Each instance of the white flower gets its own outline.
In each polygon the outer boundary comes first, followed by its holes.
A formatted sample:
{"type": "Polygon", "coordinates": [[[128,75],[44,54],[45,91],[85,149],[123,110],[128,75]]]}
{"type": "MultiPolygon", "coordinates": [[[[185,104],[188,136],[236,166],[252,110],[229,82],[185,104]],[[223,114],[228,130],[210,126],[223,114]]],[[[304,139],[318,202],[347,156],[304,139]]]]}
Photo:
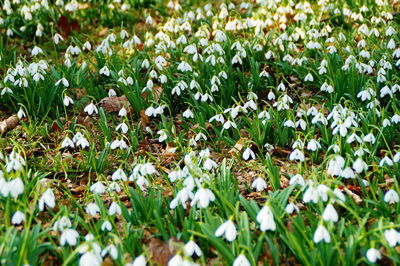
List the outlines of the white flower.
{"type": "Polygon", "coordinates": [[[367,259],[372,263],[376,263],[376,261],[381,259],[381,254],[378,250],[374,248],[370,248],[370,250],[369,248],[366,254],[367,259]]]}
{"type": "Polygon", "coordinates": [[[112,175],[112,179],[113,181],[120,180],[127,181],[127,176],[124,171],[120,168],[116,170],[112,175]]]}
{"type": "Polygon", "coordinates": [[[32,53],[32,56],[35,56],[41,53],[43,53],[43,50],[40,48],[36,46],[32,49],[31,55],[32,53]]]}
{"type": "Polygon", "coordinates": [[[251,266],[251,265],[247,258],[242,254],[241,254],[234,260],[236,261],[234,261],[232,266],[251,266]]]}
{"type": "Polygon", "coordinates": [[[384,235],[385,238],[389,245],[389,246],[394,247],[398,244],[400,243],[400,232],[399,232],[394,229],[388,229],[390,230],[385,230],[384,235]]]}
{"type": "Polygon", "coordinates": [[[199,246],[192,240],[189,241],[189,242],[185,244],[184,249],[187,256],[193,256],[191,255],[196,254],[199,258],[202,254],[202,252],[199,246]]]}
{"type": "Polygon", "coordinates": [[[58,86],[61,82],[65,87],[69,87],[69,83],[67,79],[66,78],[62,78],[58,80],[55,84],[55,86],[58,86]]]}
{"type": "Polygon", "coordinates": [[[183,113],[183,117],[188,118],[194,118],[194,114],[193,113],[190,109],[188,109],[183,113]]]}
{"type": "Polygon", "coordinates": [[[255,154],[250,148],[246,148],[243,154],[243,158],[244,160],[248,160],[249,158],[254,159],[255,159],[255,154]]]}
{"type": "Polygon", "coordinates": [[[294,211],[299,212],[299,208],[293,203],[288,203],[285,209],[285,210],[288,214],[292,214],[294,211]]]}
{"type": "Polygon", "coordinates": [[[355,173],[360,173],[368,169],[368,165],[360,158],[356,158],[358,159],[353,163],[353,169],[357,172],[355,173]]]}
{"type": "Polygon", "coordinates": [[[168,137],[167,133],[163,130],[159,130],[157,133],[159,136],[159,142],[164,142],[168,137]]]}
{"type": "Polygon", "coordinates": [[[52,190],[50,188],[45,191],[45,192],[41,197],[39,200],[39,210],[42,211],[43,211],[45,206],[47,205],[47,207],[52,208],[56,207],[55,206],[55,196],[52,190]]]}
{"type": "Polygon", "coordinates": [[[11,221],[13,225],[18,225],[25,221],[25,214],[20,211],[16,211],[12,217],[11,221]]]}
{"type": "Polygon", "coordinates": [[[399,197],[398,193],[394,190],[393,189],[389,189],[385,194],[384,199],[384,201],[391,204],[399,202],[399,197]]]}
{"type": "Polygon", "coordinates": [[[253,182],[251,186],[253,187],[251,188],[256,188],[256,190],[260,192],[261,191],[265,190],[267,188],[267,184],[265,180],[263,178],[259,177],[257,178],[253,181],[253,182]]]}
{"type": "Polygon", "coordinates": [[[17,117],[20,119],[24,118],[25,116],[26,118],[26,115],[24,111],[22,110],[24,109],[19,109],[19,111],[17,113],[17,117]]]}
{"type": "Polygon", "coordinates": [[[97,182],[92,185],[91,184],[90,191],[96,194],[101,194],[105,193],[106,189],[106,187],[99,181],[97,181],[97,182]]]}
{"type": "Polygon", "coordinates": [[[119,111],[118,115],[121,117],[123,117],[127,115],[127,111],[123,106],[119,111]]]}
{"type": "Polygon", "coordinates": [[[305,78],[304,81],[308,82],[307,81],[313,82],[314,80],[314,79],[311,73],[308,73],[305,78]]]}
{"type": "Polygon", "coordinates": [[[74,103],[74,101],[69,96],[65,95],[63,99],[63,102],[64,106],[68,107],[69,105],[74,103]]]}
{"type": "Polygon", "coordinates": [[[67,244],[71,246],[75,246],[77,243],[77,239],[79,238],[79,234],[76,230],[72,229],[65,229],[62,233],[60,238],[60,242],[61,246],[65,246],[63,245],[67,244]]]}
{"type": "Polygon", "coordinates": [[[321,146],[319,142],[317,140],[313,139],[309,141],[307,146],[307,150],[316,151],[316,150],[321,148],[321,146]]]}
{"type": "Polygon", "coordinates": [[[82,255],[79,261],[79,266],[101,266],[102,264],[102,260],[100,254],[99,254],[94,250],[92,250],[87,252],[82,255]]]}
{"type": "Polygon", "coordinates": [[[105,221],[104,221],[101,227],[101,230],[104,231],[111,231],[112,229],[112,224],[107,220],[105,221]]]}
{"type": "Polygon", "coordinates": [[[305,182],[303,176],[299,174],[295,174],[297,175],[292,176],[289,182],[290,185],[297,185],[304,186],[305,182]]]}
{"type": "Polygon", "coordinates": [[[265,205],[259,212],[257,215],[256,219],[260,224],[260,230],[264,232],[265,231],[269,230],[274,231],[276,230],[276,225],[274,219],[274,217],[272,211],[268,205],[265,205]]]}
{"type": "Polygon", "coordinates": [[[297,160],[303,162],[305,159],[304,153],[298,149],[296,149],[292,151],[289,157],[289,160],[297,160]]]}
{"type": "Polygon", "coordinates": [[[134,261],[130,264],[125,265],[127,266],[146,266],[147,262],[146,263],[146,259],[144,255],[139,255],[141,256],[136,257],[134,261]]]}
{"type": "Polygon", "coordinates": [[[318,225],[318,226],[314,234],[313,241],[316,243],[320,243],[318,242],[324,241],[325,243],[329,243],[331,242],[331,238],[329,233],[327,229],[322,225],[318,225]]]}
{"type": "Polygon", "coordinates": [[[374,144],[376,139],[375,140],[375,136],[371,133],[367,134],[369,135],[364,136],[363,141],[365,142],[374,144]]]}
{"type": "Polygon", "coordinates": [[[102,75],[109,76],[110,74],[110,72],[107,66],[105,66],[99,70],[99,74],[104,74],[102,75]]]}
{"type": "Polygon", "coordinates": [[[113,202],[112,202],[109,208],[109,215],[111,216],[116,214],[121,215],[121,209],[119,205],[117,204],[119,203],[113,202]]]}
{"type": "Polygon", "coordinates": [[[204,208],[208,207],[209,203],[215,200],[215,197],[211,190],[202,188],[200,188],[195,194],[193,199],[191,202],[191,206],[196,206],[196,205],[202,208],[204,208]]]}
{"type": "Polygon", "coordinates": [[[303,196],[303,200],[305,203],[314,202],[312,203],[317,203],[319,199],[319,195],[318,191],[315,187],[311,186],[306,190],[306,191],[303,196]]]}
{"type": "Polygon", "coordinates": [[[96,216],[97,213],[100,213],[100,210],[97,204],[95,203],[89,203],[86,208],[86,213],[87,213],[92,216],[96,216]]]}
{"type": "Polygon", "coordinates": [[[192,191],[186,187],[184,187],[178,192],[176,196],[170,203],[170,207],[171,209],[175,209],[178,205],[179,204],[181,204],[184,209],[186,209],[186,201],[195,197],[192,191]]]}
{"type": "Polygon", "coordinates": [[[337,222],[339,218],[337,212],[332,204],[328,204],[325,209],[322,216],[323,220],[328,221],[330,221],[337,222]]]}
{"type": "Polygon", "coordinates": [[[230,220],[227,221],[220,226],[219,226],[215,233],[215,236],[219,237],[223,235],[227,240],[231,242],[236,239],[237,233],[237,231],[234,223],[230,220]]]}
{"type": "Polygon", "coordinates": [[[96,113],[97,115],[98,111],[98,110],[96,106],[92,103],[91,103],[84,108],[84,112],[88,113],[88,115],[93,115],[91,114],[96,113]]]}

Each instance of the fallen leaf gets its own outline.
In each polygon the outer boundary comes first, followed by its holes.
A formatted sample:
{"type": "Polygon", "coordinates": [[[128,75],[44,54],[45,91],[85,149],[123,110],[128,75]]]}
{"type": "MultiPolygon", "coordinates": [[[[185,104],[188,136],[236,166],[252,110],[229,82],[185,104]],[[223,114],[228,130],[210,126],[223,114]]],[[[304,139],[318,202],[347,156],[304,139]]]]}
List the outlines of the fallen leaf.
{"type": "Polygon", "coordinates": [[[0,122],[0,135],[2,135],[6,133],[8,131],[13,129],[18,125],[19,121],[19,119],[17,115],[12,115],[12,116],[0,122]]]}
{"type": "Polygon", "coordinates": [[[75,20],[69,21],[67,17],[63,15],[61,15],[57,23],[58,28],[61,30],[61,33],[64,38],[68,38],[72,31],[80,31],[80,27],[77,21],[75,20]]]}
{"type": "Polygon", "coordinates": [[[104,109],[105,112],[117,112],[123,107],[127,108],[128,113],[130,110],[131,112],[130,104],[126,96],[124,95],[119,97],[117,96],[112,96],[103,98],[100,102],[100,106],[104,109]]]}
{"type": "Polygon", "coordinates": [[[149,246],[150,253],[152,258],[152,262],[153,262],[157,265],[167,265],[168,262],[175,253],[176,249],[177,248],[172,245],[172,239],[167,243],[156,238],[152,238],[150,241],[149,246]]]}

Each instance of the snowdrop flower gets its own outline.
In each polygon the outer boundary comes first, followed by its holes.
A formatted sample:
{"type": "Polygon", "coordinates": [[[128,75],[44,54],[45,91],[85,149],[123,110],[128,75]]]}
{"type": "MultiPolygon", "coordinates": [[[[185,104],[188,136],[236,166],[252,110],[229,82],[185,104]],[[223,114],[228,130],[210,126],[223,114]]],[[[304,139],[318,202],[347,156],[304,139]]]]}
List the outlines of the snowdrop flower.
{"type": "Polygon", "coordinates": [[[249,158],[254,159],[255,159],[255,154],[250,148],[246,148],[244,152],[243,153],[243,159],[247,161],[249,158]]]}
{"type": "Polygon", "coordinates": [[[25,220],[25,214],[20,211],[16,211],[13,215],[11,220],[12,224],[17,225],[18,225],[24,222],[25,220]]]}
{"type": "Polygon", "coordinates": [[[79,238],[79,234],[76,230],[72,229],[65,229],[62,233],[60,238],[60,242],[61,246],[65,246],[67,244],[71,246],[75,246],[77,243],[77,239],[79,238]]]}
{"type": "Polygon", "coordinates": [[[316,150],[321,148],[321,146],[319,142],[317,140],[313,139],[309,141],[307,146],[307,150],[316,151],[316,150]]]}
{"type": "Polygon", "coordinates": [[[163,130],[160,130],[156,133],[159,135],[159,139],[158,140],[160,143],[165,141],[168,137],[167,133],[163,130]]]}
{"type": "Polygon", "coordinates": [[[124,171],[120,168],[116,170],[112,175],[112,179],[113,181],[120,180],[127,181],[127,176],[124,171]]]}
{"type": "Polygon", "coordinates": [[[188,109],[183,113],[183,117],[189,119],[190,118],[194,118],[194,116],[193,112],[189,109],[188,109]]]}
{"type": "Polygon", "coordinates": [[[75,146],[73,141],[68,137],[65,137],[61,144],[61,148],[66,148],[70,147],[73,148],[75,146]]]}
{"type": "Polygon", "coordinates": [[[232,266],[251,266],[251,265],[247,258],[242,254],[241,254],[234,260],[236,261],[234,261],[232,266]]]}
{"type": "Polygon", "coordinates": [[[313,241],[316,243],[320,243],[318,242],[324,241],[325,243],[329,243],[331,242],[331,238],[329,233],[327,229],[322,225],[318,225],[318,226],[314,234],[313,241]]]}
{"type": "Polygon", "coordinates": [[[215,197],[211,190],[202,188],[200,188],[195,194],[193,199],[191,202],[191,206],[198,206],[202,208],[204,208],[208,207],[209,203],[215,200],[215,197]]]}
{"type": "Polygon", "coordinates": [[[295,211],[298,212],[299,212],[299,208],[293,203],[289,203],[289,205],[288,203],[285,209],[286,213],[291,214],[295,211]]]}
{"type": "Polygon", "coordinates": [[[317,188],[310,186],[306,191],[303,196],[303,199],[304,203],[308,203],[310,202],[317,203],[319,199],[319,194],[317,188]]]}
{"type": "Polygon", "coordinates": [[[106,188],[102,183],[98,181],[99,182],[97,182],[92,185],[91,184],[90,191],[96,194],[101,194],[105,193],[106,189],[106,188]]]}
{"type": "Polygon", "coordinates": [[[103,257],[107,255],[108,253],[112,259],[116,260],[118,257],[118,252],[117,248],[113,245],[109,245],[105,247],[101,252],[101,256],[103,257]]]}
{"type": "Polygon", "coordinates": [[[313,82],[314,80],[314,79],[311,73],[308,73],[305,78],[304,81],[307,82],[308,81],[313,82]]]}
{"type": "Polygon", "coordinates": [[[121,117],[125,117],[127,115],[127,111],[123,106],[119,111],[118,115],[121,117]]]}
{"type": "Polygon", "coordinates": [[[42,212],[47,204],[47,207],[52,209],[53,208],[55,207],[55,196],[52,190],[49,187],[43,194],[39,200],[39,210],[42,212]]]}
{"type": "Polygon", "coordinates": [[[385,194],[384,199],[384,201],[391,204],[399,202],[399,197],[398,193],[394,190],[393,189],[389,189],[385,194]]]}
{"type": "Polygon", "coordinates": [[[337,222],[339,218],[337,213],[333,205],[332,204],[328,204],[325,209],[323,213],[322,217],[324,221],[330,221],[337,222]]]}
{"type": "Polygon", "coordinates": [[[125,265],[128,266],[145,266],[147,264],[146,259],[144,255],[139,255],[141,256],[136,257],[134,261],[132,263],[125,265]]]}
{"type": "Polygon", "coordinates": [[[334,155],[336,156],[329,160],[328,165],[327,173],[330,175],[335,176],[341,176],[342,174],[342,170],[345,164],[345,161],[343,157],[339,155],[334,155]]]}
{"type": "Polygon", "coordinates": [[[274,231],[276,230],[276,226],[271,208],[267,205],[265,205],[259,212],[257,215],[256,219],[260,224],[260,230],[264,232],[265,231],[269,230],[274,231]]]}
{"type": "Polygon", "coordinates": [[[112,216],[116,214],[119,215],[121,215],[121,211],[122,213],[120,206],[119,207],[118,203],[114,202],[112,202],[109,208],[109,215],[112,216]]]}
{"type": "Polygon", "coordinates": [[[343,169],[340,175],[342,177],[347,179],[351,179],[355,178],[355,174],[353,170],[349,167],[345,167],[347,168],[343,169]]]}
{"type": "Polygon", "coordinates": [[[376,261],[381,259],[381,254],[378,250],[374,248],[370,248],[370,250],[369,248],[366,254],[367,259],[372,263],[376,263],[376,261]]]}
{"type": "Polygon", "coordinates": [[[55,86],[57,86],[62,83],[65,87],[69,87],[69,83],[67,79],[66,78],[62,78],[58,80],[55,84],[55,86]]]}
{"type": "Polygon", "coordinates": [[[98,112],[98,110],[96,106],[92,103],[91,103],[84,108],[84,113],[85,111],[88,115],[92,115],[93,113],[97,114],[98,112]]]}
{"type": "Polygon", "coordinates": [[[59,42],[64,40],[62,36],[60,34],[56,33],[53,37],[54,42],[56,45],[60,43],[59,42]]]}
{"type": "Polygon", "coordinates": [[[255,189],[259,192],[265,190],[267,188],[267,184],[265,180],[263,178],[259,177],[257,178],[253,181],[253,182],[251,186],[253,187],[251,188],[257,188],[255,189]]]}
{"type": "Polygon", "coordinates": [[[303,153],[303,152],[298,149],[294,149],[296,150],[292,151],[289,157],[289,160],[297,160],[301,162],[304,162],[305,158],[305,157],[303,153]]]}
{"type": "Polygon", "coordinates": [[[390,230],[385,230],[384,235],[385,238],[389,245],[389,246],[394,247],[398,244],[400,243],[400,232],[399,232],[394,229],[388,229],[390,230]]]}
{"type": "Polygon", "coordinates": [[[79,261],[79,266],[101,266],[102,264],[102,260],[100,254],[93,250],[90,251],[86,252],[81,256],[81,257],[79,261]]]}
{"type": "Polygon", "coordinates": [[[112,229],[112,224],[107,220],[105,221],[104,221],[101,227],[101,230],[104,231],[109,231],[109,233],[112,229]]]}
{"type": "Polygon", "coordinates": [[[69,96],[65,95],[63,99],[63,102],[64,106],[68,107],[69,105],[74,103],[74,101],[69,96]]]}
{"type": "Polygon", "coordinates": [[[360,173],[367,170],[368,169],[368,165],[360,158],[356,158],[358,159],[353,163],[353,169],[357,172],[355,173],[360,173]]]}
{"type": "Polygon", "coordinates": [[[187,256],[193,256],[193,254],[196,254],[199,258],[202,254],[202,252],[199,246],[192,240],[189,241],[189,242],[185,244],[184,249],[187,256]]]}
{"type": "Polygon", "coordinates": [[[183,258],[178,254],[177,254],[171,258],[168,262],[168,266],[178,266],[185,265],[185,262],[183,258]]]}
{"type": "Polygon", "coordinates": [[[20,119],[24,118],[25,116],[26,118],[26,115],[24,111],[22,110],[24,109],[19,109],[19,111],[17,113],[17,117],[20,119]]]}
{"type": "Polygon", "coordinates": [[[379,166],[382,167],[385,165],[391,166],[393,165],[393,161],[389,158],[386,156],[379,162],[379,166]]]}
{"type": "Polygon", "coordinates": [[[228,220],[228,221],[219,226],[215,233],[216,238],[217,237],[224,236],[224,238],[231,242],[236,239],[237,235],[237,231],[234,223],[230,220],[228,220]]]}
{"type": "Polygon", "coordinates": [[[105,66],[99,70],[99,74],[106,75],[104,76],[108,76],[110,75],[110,71],[107,66],[105,66]]]}
{"type": "Polygon", "coordinates": [[[53,228],[54,231],[58,231],[61,232],[65,230],[66,229],[70,228],[72,225],[72,224],[69,218],[65,216],[62,217],[54,223],[53,228]]]}
{"type": "Polygon", "coordinates": [[[363,141],[365,142],[374,144],[376,139],[375,138],[373,134],[371,133],[367,134],[369,135],[364,136],[363,141]]]}
{"type": "Polygon", "coordinates": [[[86,213],[92,216],[96,216],[97,213],[100,213],[100,210],[97,204],[95,203],[89,203],[86,208],[86,213]]]}
{"type": "Polygon", "coordinates": [[[40,48],[36,46],[32,49],[31,55],[34,56],[38,55],[39,54],[43,53],[43,50],[40,48]]]}
{"type": "Polygon", "coordinates": [[[121,130],[122,133],[125,134],[127,133],[129,129],[127,125],[125,124],[127,123],[121,123],[116,127],[116,131],[121,130]]]}
{"type": "Polygon", "coordinates": [[[289,182],[289,183],[292,187],[292,185],[297,185],[304,186],[305,182],[303,176],[299,174],[295,174],[297,175],[292,176],[289,182]]]}
{"type": "Polygon", "coordinates": [[[176,196],[170,203],[170,207],[171,209],[175,209],[178,205],[179,204],[181,204],[184,209],[186,209],[186,201],[194,198],[194,195],[192,191],[186,187],[185,187],[179,191],[176,196]]]}

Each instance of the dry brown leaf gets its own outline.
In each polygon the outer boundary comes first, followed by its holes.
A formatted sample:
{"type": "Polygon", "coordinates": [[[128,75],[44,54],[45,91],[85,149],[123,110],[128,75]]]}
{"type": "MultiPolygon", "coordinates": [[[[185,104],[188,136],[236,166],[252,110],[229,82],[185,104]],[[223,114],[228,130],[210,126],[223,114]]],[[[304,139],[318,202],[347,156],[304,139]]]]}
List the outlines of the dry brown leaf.
{"type": "Polygon", "coordinates": [[[144,130],[149,122],[149,117],[145,114],[145,110],[141,110],[140,112],[140,116],[141,128],[144,130]]]}
{"type": "Polygon", "coordinates": [[[100,106],[104,109],[105,112],[117,112],[123,107],[127,108],[128,113],[130,110],[130,104],[126,96],[124,95],[119,97],[117,96],[112,96],[103,98],[100,102],[100,106]]]}
{"type": "Polygon", "coordinates": [[[161,95],[163,91],[163,88],[161,86],[157,86],[153,88],[152,92],[153,100],[157,103],[158,103],[161,95]]]}
{"type": "Polygon", "coordinates": [[[150,255],[151,253],[152,261],[157,265],[167,265],[168,262],[175,253],[177,248],[172,245],[173,241],[172,239],[167,243],[160,240],[156,238],[152,238],[150,241],[149,245],[150,255]]]}
{"type": "Polygon", "coordinates": [[[8,131],[13,129],[18,125],[19,121],[19,119],[17,115],[12,115],[12,116],[0,122],[0,135],[2,135],[6,133],[8,131]]]}
{"type": "Polygon", "coordinates": [[[229,152],[229,154],[231,154],[233,156],[238,153],[242,151],[246,140],[249,140],[246,138],[241,137],[234,146],[229,152]]]}
{"type": "Polygon", "coordinates": [[[107,26],[106,28],[103,28],[98,34],[99,37],[101,37],[105,36],[108,31],[108,30],[107,26]]]}

